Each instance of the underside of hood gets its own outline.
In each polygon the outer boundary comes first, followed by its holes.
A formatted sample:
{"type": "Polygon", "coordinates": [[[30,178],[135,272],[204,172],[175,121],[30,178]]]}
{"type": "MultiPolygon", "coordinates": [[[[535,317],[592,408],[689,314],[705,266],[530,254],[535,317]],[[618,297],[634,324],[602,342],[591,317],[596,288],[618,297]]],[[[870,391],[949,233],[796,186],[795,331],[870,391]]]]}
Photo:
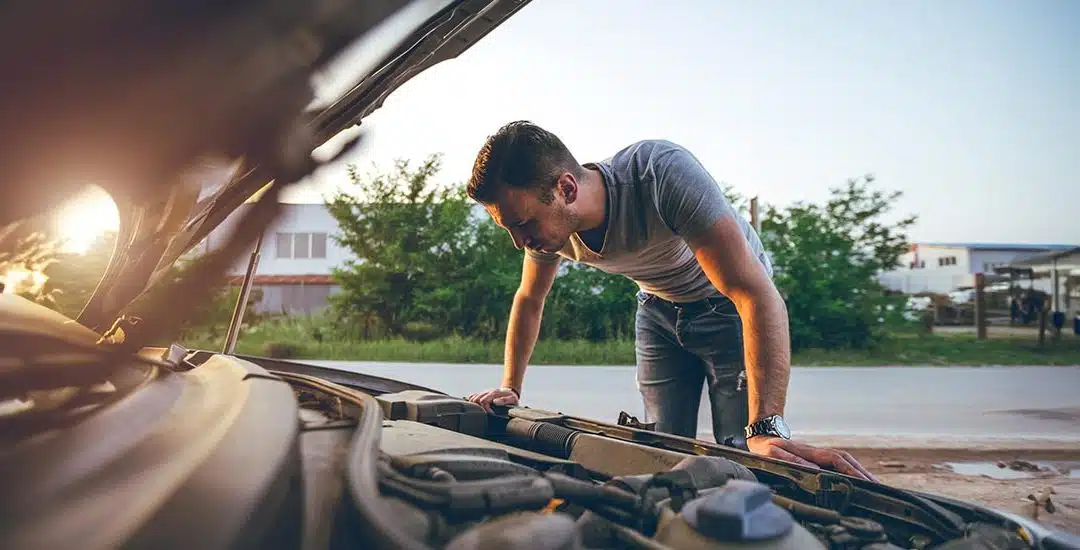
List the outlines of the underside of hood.
{"type": "Polygon", "coordinates": [[[9,130],[0,149],[0,166],[4,166],[0,228],[52,208],[91,182],[112,195],[121,219],[113,260],[77,321],[102,333],[139,298],[141,315],[178,308],[221,279],[227,266],[248,249],[278,213],[277,199],[283,186],[300,181],[319,166],[311,152],[379,108],[387,96],[414,76],[437,63],[458,56],[523,7],[530,0],[282,0],[184,1],[147,3],[125,0],[90,3],[68,0],[60,4],[18,3],[4,9],[0,24],[0,66],[8,83],[0,113],[0,125],[9,130]],[[374,64],[354,75],[355,86],[315,108],[312,77],[328,67],[377,28],[404,19],[408,22],[374,64]],[[208,255],[184,282],[163,280],[174,264],[244,203],[254,201],[222,250],[208,255]],[[205,159],[231,167],[215,172],[222,182],[206,182],[205,159]]]}

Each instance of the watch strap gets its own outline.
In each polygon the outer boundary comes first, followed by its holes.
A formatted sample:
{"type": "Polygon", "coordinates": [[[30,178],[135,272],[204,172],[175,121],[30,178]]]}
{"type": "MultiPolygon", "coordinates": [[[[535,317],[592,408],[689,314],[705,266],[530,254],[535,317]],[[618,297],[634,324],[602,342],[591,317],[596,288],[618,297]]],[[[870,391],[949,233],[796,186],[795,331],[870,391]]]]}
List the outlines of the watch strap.
{"type": "Polygon", "coordinates": [[[746,439],[761,435],[768,435],[785,439],[789,439],[789,435],[777,427],[778,422],[783,423],[784,421],[781,415],[772,415],[761,419],[746,426],[744,429],[746,439]]]}

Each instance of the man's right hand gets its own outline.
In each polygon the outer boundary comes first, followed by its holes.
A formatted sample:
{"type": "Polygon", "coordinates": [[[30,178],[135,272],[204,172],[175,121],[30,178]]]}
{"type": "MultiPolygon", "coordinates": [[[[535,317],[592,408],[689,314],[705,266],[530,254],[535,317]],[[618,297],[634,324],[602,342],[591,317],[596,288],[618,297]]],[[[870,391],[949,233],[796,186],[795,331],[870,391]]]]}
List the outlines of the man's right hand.
{"type": "Polygon", "coordinates": [[[502,387],[472,394],[467,399],[482,406],[487,412],[492,412],[491,406],[513,406],[518,404],[519,400],[518,395],[510,388],[506,387],[502,387]]]}

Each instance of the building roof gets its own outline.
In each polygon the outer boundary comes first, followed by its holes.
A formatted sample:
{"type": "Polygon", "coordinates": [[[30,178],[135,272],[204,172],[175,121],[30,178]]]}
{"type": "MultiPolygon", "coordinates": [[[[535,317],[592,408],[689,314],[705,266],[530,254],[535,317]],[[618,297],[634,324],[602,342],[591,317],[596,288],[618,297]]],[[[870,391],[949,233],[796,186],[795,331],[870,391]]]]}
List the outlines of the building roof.
{"type": "Polygon", "coordinates": [[[1012,262],[1009,266],[1020,267],[1031,267],[1035,268],[1051,266],[1056,264],[1060,267],[1076,267],[1080,268],[1080,247],[1073,247],[1072,249],[1060,250],[1012,262]]]}
{"type": "Polygon", "coordinates": [[[1069,250],[1079,246],[1076,244],[1057,244],[1035,243],[1015,243],[971,242],[918,242],[913,245],[952,248],[961,248],[979,250],[1037,250],[1056,251],[1069,250]]]}
{"type": "Polygon", "coordinates": [[[1055,270],[1064,275],[1080,275],[1080,247],[1074,247],[1067,249],[1054,251],[1015,261],[1005,266],[995,266],[994,271],[999,274],[1019,274],[1036,278],[1050,274],[1055,270]]]}

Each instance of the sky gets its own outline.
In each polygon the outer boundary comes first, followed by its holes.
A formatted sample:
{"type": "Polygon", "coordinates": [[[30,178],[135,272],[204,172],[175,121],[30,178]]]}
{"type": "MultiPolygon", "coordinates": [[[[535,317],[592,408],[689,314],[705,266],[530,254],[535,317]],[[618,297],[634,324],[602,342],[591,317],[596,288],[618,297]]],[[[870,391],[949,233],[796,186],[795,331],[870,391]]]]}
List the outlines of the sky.
{"type": "MultiPolygon", "coordinates": [[[[1072,0],[908,0],[897,2],[846,0],[785,1],[675,0],[664,5],[643,0],[534,0],[456,59],[432,67],[394,92],[363,124],[367,137],[359,150],[284,193],[288,202],[319,202],[336,189],[349,189],[348,163],[364,171],[390,168],[395,159],[421,159],[436,152],[444,155],[440,183],[464,183],[483,140],[505,122],[526,118],[560,135],[581,162],[601,160],[639,139],[666,138],[690,149],[717,180],[732,184],[739,193],[776,205],[827,200],[830,188],[871,172],[882,189],[903,191],[892,216],[918,215],[910,240],[1080,244],[1080,2],[1072,0]]],[[[371,46],[398,31],[389,28],[358,45],[333,68],[314,80],[320,99],[345,91],[380,52],[371,46]]],[[[88,215],[70,225],[87,245],[89,221],[115,224],[115,207],[106,200],[113,216],[88,215]]]]}
{"type": "MultiPolygon", "coordinates": [[[[652,138],[670,139],[691,149],[715,178],[771,204],[826,200],[829,188],[871,172],[881,187],[904,192],[895,213],[920,216],[909,236],[922,241],[1080,242],[1080,1],[973,0],[878,2],[830,0],[741,2],[674,0],[666,5],[642,0],[535,0],[458,58],[433,67],[399,88],[366,122],[368,141],[343,162],[356,164],[362,172],[389,167],[395,158],[420,159],[435,152],[444,154],[441,182],[465,182],[477,149],[503,122],[528,118],[559,135],[581,161],[600,160],[636,140],[652,138]]],[[[325,169],[287,196],[289,201],[316,201],[332,189],[348,187],[344,165],[325,169]]]]}

